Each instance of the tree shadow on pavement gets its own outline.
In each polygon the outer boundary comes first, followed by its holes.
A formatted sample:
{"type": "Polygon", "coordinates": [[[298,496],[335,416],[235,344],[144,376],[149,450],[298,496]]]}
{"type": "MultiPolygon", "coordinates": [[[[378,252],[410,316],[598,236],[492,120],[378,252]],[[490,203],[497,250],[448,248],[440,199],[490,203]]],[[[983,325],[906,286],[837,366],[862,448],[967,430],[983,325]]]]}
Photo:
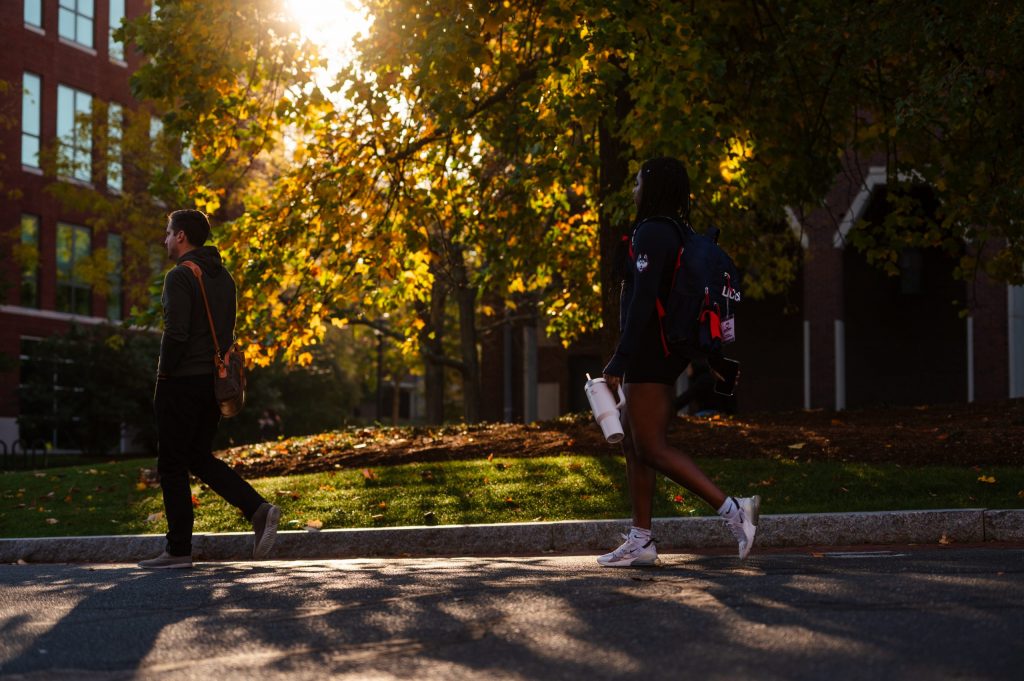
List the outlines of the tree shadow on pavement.
{"type": "MultiPolygon", "coordinates": [[[[996,575],[982,568],[971,579],[971,605],[959,608],[963,581],[947,580],[938,563],[910,558],[880,572],[879,561],[760,554],[741,567],[731,557],[672,556],[661,570],[602,570],[585,558],[471,558],[199,564],[194,571],[148,573],[125,567],[86,568],[45,566],[11,567],[2,584],[31,590],[35,601],[54,603],[51,612],[11,613],[1,622],[0,673],[39,679],[60,672],[116,678],[183,673],[206,676],[322,678],[348,676],[458,678],[682,678],[739,674],[770,679],[856,678],[907,676],[942,678],[969,672],[973,678],[1011,678],[1005,651],[1013,626],[1022,623],[1020,572],[996,575]],[[964,646],[974,646],[989,666],[965,668],[964,646]]],[[[1006,560],[1020,568],[1022,551],[1006,560]]]]}

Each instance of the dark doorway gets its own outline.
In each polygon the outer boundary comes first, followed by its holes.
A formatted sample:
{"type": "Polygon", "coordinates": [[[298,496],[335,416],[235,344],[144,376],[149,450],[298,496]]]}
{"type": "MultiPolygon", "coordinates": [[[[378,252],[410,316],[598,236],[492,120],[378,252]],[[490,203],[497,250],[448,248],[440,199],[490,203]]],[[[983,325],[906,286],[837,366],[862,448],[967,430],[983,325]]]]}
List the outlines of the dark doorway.
{"type": "MultiPolygon", "coordinates": [[[[866,255],[847,245],[843,258],[843,278],[846,351],[846,395],[848,407],[891,404],[906,405],[965,401],[967,393],[966,321],[959,316],[959,306],[965,298],[965,284],[952,276],[957,259],[937,248],[906,248],[898,257],[899,274],[893,277],[867,262],[866,255]]],[[[888,190],[882,185],[874,190],[864,216],[866,224],[858,229],[878,229],[890,208],[888,190]]],[[[916,189],[911,192],[921,204],[921,229],[934,213],[934,200],[926,189],[916,189]]]]}

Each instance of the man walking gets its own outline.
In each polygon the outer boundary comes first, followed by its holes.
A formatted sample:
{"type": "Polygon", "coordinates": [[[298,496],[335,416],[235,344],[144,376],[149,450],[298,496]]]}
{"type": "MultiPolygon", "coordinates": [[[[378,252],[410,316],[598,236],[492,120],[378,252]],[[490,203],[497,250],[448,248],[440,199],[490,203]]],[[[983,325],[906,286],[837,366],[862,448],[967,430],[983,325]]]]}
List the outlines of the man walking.
{"type": "Polygon", "coordinates": [[[211,233],[207,215],[197,210],[178,210],[169,215],[164,242],[169,258],[178,263],[165,277],[162,294],[163,330],[154,403],[158,433],[158,469],[168,527],[166,548],[160,556],[139,563],[139,567],[151,569],[188,568],[192,566],[191,541],[194,519],[189,474],[194,474],[224,499],[239,509],[252,523],[255,531],[254,558],[266,558],[273,546],[280,517],[280,509],[266,501],[258,492],[225,463],[212,455],[212,445],[220,417],[219,407],[214,394],[214,344],[198,280],[183,262],[192,260],[200,267],[220,348],[227,349],[233,343],[236,306],[235,282],[222,264],[220,254],[214,246],[203,246],[211,233]]]}

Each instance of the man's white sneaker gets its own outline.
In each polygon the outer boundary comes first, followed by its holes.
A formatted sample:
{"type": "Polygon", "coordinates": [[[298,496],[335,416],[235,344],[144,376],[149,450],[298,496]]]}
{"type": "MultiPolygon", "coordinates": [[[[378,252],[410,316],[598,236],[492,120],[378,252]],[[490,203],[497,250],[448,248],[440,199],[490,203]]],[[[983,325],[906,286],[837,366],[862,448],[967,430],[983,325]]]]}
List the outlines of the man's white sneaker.
{"type": "Polygon", "coordinates": [[[740,561],[746,558],[754,544],[759,516],[760,496],[756,495],[748,498],[733,498],[739,509],[731,519],[726,519],[727,526],[738,542],[740,561]]]}
{"type": "Polygon", "coordinates": [[[625,542],[614,551],[596,558],[601,566],[612,567],[653,566],[659,564],[654,538],[644,541],[633,538],[627,535],[621,535],[625,542]]]}

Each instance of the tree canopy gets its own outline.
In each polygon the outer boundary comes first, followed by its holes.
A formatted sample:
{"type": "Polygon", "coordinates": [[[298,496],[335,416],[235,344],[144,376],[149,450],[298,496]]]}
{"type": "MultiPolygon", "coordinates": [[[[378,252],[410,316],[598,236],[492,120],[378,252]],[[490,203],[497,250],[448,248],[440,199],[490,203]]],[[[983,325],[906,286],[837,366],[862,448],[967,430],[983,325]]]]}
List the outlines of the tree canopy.
{"type": "Polygon", "coordinates": [[[747,276],[748,295],[780,292],[794,281],[802,254],[785,212],[814,210],[853,155],[884,155],[890,185],[926,185],[938,199],[939,212],[928,218],[899,201],[883,227],[853,242],[891,272],[906,245],[938,245],[962,258],[958,274],[966,279],[982,271],[1010,283],[1024,282],[1024,234],[1016,216],[1024,206],[1021,97],[1024,73],[1024,15],[1016,2],[836,3],[824,0],[687,3],[665,0],[366,1],[373,23],[351,62],[334,74],[276,0],[165,0],[155,20],[144,16],[124,33],[149,59],[132,80],[136,95],[162,116],[165,132],[189,145],[192,163],[174,178],[176,197],[213,213],[220,225],[220,243],[240,279],[240,328],[250,356],[264,363],[279,355],[304,364],[330,324],[368,323],[435,368],[460,370],[467,400],[476,398],[478,334],[512,315],[534,316],[565,343],[594,330],[614,328],[616,296],[612,272],[615,248],[631,223],[631,177],[645,157],[679,155],[690,169],[696,227],[716,225],[747,276]]]}

